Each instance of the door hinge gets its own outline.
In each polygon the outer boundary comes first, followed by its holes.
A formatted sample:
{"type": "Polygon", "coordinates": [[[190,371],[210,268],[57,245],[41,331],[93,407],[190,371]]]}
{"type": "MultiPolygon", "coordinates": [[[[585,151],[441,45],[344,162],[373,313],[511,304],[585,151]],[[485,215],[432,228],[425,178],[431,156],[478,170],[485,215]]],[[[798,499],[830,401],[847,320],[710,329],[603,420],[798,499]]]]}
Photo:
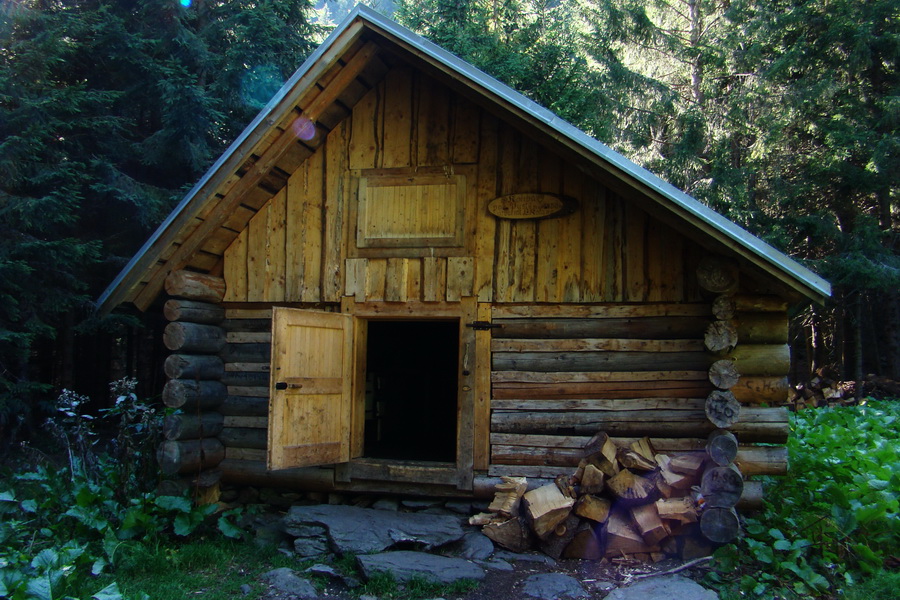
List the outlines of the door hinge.
{"type": "Polygon", "coordinates": [[[472,328],[476,330],[488,330],[496,328],[500,328],[503,326],[500,324],[496,324],[486,321],[475,321],[465,325],[472,328]]]}

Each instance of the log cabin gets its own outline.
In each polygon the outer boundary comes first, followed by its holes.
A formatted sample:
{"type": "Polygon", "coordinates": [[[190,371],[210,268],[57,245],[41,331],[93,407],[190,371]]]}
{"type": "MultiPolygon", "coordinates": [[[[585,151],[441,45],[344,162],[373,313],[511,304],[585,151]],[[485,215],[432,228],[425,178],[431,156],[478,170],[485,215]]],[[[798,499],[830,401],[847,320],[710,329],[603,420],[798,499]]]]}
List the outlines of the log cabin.
{"type": "Polygon", "coordinates": [[[733,460],[745,477],[786,472],[788,345],[788,307],[829,296],[829,283],[710,209],[474,67],[366,7],[358,7],[308,59],[166,219],[97,301],[101,313],[127,302],[142,310],[162,310],[167,318],[164,403],[171,408],[159,457],[163,471],[208,487],[221,480],[309,490],[474,496],[490,495],[499,476],[523,476],[540,481],[573,471],[591,437],[603,430],[619,445],[649,438],[657,451],[679,452],[705,448],[709,434],[724,427],[738,443],[733,460]]]}

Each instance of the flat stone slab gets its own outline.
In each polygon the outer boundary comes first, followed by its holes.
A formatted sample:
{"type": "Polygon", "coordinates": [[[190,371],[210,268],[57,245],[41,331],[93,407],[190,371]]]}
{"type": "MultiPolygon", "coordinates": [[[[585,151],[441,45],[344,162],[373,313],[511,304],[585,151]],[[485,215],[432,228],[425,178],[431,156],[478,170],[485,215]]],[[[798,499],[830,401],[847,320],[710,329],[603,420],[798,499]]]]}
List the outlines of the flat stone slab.
{"type": "Polygon", "coordinates": [[[278,590],[284,593],[293,595],[305,600],[312,600],[318,597],[316,590],[309,581],[299,577],[289,568],[283,567],[264,574],[262,578],[278,590]]]}
{"type": "Polygon", "coordinates": [[[368,579],[377,573],[390,572],[397,581],[404,582],[418,577],[430,581],[442,584],[449,584],[462,580],[483,580],[486,572],[480,567],[464,559],[411,551],[397,551],[378,554],[361,555],[356,558],[365,578],[368,579]]]}
{"type": "Polygon", "coordinates": [[[555,600],[567,598],[579,598],[588,597],[589,595],[580,583],[573,577],[557,573],[544,573],[530,576],[524,581],[523,592],[526,596],[543,600],[555,600]]]}
{"type": "Polygon", "coordinates": [[[718,600],[718,594],[711,590],[705,588],[688,578],[675,575],[667,576],[651,577],[613,591],[605,598],[608,600],[718,600]]]}
{"type": "Polygon", "coordinates": [[[463,539],[464,534],[459,517],[414,513],[403,513],[369,509],[344,505],[316,505],[312,506],[293,506],[284,518],[285,530],[288,534],[299,537],[312,525],[325,526],[331,549],[340,554],[364,554],[382,552],[399,544],[408,544],[422,550],[428,550],[463,539]]]}

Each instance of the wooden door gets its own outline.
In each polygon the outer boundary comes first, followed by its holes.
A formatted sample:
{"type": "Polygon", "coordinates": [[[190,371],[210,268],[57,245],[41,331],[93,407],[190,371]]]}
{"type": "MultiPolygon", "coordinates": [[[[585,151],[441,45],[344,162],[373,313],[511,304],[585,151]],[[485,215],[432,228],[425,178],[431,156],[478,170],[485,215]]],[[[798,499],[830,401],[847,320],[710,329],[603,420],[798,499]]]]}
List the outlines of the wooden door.
{"type": "Polygon", "coordinates": [[[268,466],[270,470],[348,462],[350,452],[352,316],[338,313],[277,307],[273,309],[273,324],[268,437],[268,466]]]}

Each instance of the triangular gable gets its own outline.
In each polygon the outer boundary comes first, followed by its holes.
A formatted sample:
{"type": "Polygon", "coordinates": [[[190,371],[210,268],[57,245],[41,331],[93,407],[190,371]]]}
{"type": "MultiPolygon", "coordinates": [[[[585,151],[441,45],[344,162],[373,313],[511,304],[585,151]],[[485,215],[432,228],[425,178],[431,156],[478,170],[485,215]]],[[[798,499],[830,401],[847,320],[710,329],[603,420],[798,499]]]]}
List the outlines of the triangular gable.
{"type": "Polygon", "coordinates": [[[828,282],[709,208],[478,69],[366,7],[358,6],[290,79],[165,220],[98,300],[98,310],[105,312],[128,300],[143,310],[157,297],[169,272],[184,268],[215,273],[221,266],[221,254],[260,206],[285,184],[287,176],[317,150],[327,134],[388,69],[380,57],[397,56],[432,75],[577,164],[612,187],[627,188],[640,192],[641,208],[661,220],[681,230],[705,238],[724,252],[731,253],[800,294],[818,302],[831,293],[828,282]]]}

